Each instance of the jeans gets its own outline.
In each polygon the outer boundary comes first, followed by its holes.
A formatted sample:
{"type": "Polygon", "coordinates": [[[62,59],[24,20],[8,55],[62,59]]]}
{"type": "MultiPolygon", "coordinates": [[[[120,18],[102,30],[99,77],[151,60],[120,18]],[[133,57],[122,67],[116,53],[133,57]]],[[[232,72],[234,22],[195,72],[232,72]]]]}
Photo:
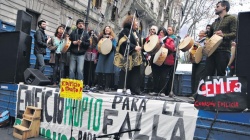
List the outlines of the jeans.
{"type": "Polygon", "coordinates": [[[36,61],[35,68],[38,69],[42,72],[43,72],[45,68],[44,55],[42,54],[35,54],[36,58],[36,61]]]}
{"type": "Polygon", "coordinates": [[[75,77],[76,65],[77,67],[77,78],[78,80],[82,80],[84,79],[83,76],[84,60],[85,56],[84,55],[80,55],[70,54],[70,58],[69,71],[69,78],[72,79],[77,79],[75,78],[76,76],[75,77]]]}

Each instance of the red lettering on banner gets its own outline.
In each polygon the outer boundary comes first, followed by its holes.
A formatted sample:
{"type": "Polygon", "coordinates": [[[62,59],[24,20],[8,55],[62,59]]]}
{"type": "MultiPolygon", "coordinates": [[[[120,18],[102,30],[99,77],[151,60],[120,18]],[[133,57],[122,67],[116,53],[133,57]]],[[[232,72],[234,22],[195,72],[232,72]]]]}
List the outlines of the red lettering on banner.
{"type": "Polygon", "coordinates": [[[220,101],[216,102],[210,101],[204,101],[198,102],[200,101],[195,101],[194,104],[195,107],[216,107],[216,104],[218,108],[238,108],[239,106],[239,102],[226,102],[220,101]]]}

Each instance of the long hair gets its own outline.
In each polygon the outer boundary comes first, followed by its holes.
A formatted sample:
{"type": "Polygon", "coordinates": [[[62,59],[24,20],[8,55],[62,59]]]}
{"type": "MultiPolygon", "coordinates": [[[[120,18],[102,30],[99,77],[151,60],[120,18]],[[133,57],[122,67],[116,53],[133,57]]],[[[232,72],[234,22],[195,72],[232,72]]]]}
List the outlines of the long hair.
{"type": "Polygon", "coordinates": [[[105,26],[101,33],[100,34],[99,38],[97,39],[99,40],[104,37],[102,36],[107,34],[105,32],[106,27],[109,27],[110,29],[110,34],[108,35],[110,35],[114,38],[115,38],[115,34],[112,28],[110,27],[112,26],[105,26]]]}
{"type": "MultiPolygon", "coordinates": [[[[134,15],[133,17],[133,15],[128,15],[123,22],[122,27],[125,28],[130,28],[132,24],[133,20],[134,15]]],[[[134,22],[136,20],[136,16],[135,18],[134,22]]]]}
{"type": "Polygon", "coordinates": [[[54,36],[55,34],[55,38],[57,36],[59,32],[58,31],[59,28],[63,28],[63,31],[65,26],[61,25],[59,26],[58,26],[56,30],[54,36]]]}

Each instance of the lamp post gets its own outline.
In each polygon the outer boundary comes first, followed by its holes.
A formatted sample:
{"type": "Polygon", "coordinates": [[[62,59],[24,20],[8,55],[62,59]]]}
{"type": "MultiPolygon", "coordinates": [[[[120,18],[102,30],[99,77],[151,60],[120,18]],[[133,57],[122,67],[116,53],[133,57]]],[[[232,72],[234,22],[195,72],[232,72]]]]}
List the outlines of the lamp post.
{"type": "Polygon", "coordinates": [[[87,12],[86,16],[85,25],[85,29],[86,33],[88,30],[88,26],[89,22],[88,21],[89,15],[90,5],[90,1],[92,0],[88,0],[87,12]]]}

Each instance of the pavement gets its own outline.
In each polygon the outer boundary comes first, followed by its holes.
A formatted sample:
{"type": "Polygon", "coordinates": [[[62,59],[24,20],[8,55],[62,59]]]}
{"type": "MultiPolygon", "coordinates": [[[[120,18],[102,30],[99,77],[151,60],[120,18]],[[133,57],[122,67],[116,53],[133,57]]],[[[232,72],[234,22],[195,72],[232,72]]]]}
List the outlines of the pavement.
{"type": "MultiPolygon", "coordinates": [[[[3,140],[20,140],[14,137],[13,136],[13,127],[11,126],[7,126],[5,127],[1,127],[0,130],[0,139],[3,140]]],[[[30,138],[27,140],[46,140],[48,139],[41,137],[43,136],[40,136],[36,138],[30,138]]]]}

